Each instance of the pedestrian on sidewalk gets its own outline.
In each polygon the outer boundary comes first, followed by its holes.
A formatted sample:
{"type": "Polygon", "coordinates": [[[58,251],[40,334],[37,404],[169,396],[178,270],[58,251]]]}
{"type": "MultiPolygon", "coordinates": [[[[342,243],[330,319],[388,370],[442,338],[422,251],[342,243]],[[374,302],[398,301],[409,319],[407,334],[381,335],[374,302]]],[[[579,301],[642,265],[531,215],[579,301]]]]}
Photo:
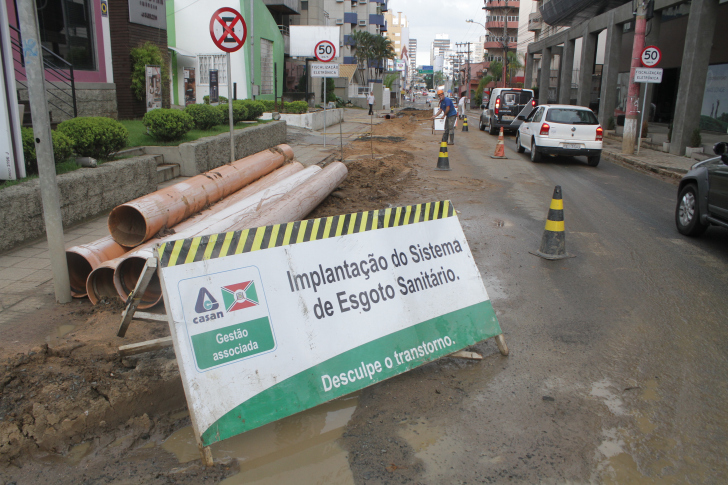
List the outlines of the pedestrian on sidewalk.
{"type": "Polygon", "coordinates": [[[367,102],[369,106],[369,110],[368,115],[373,115],[373,107],[375,100],[373,92],[370,92],[368,97],[367,98],[367,102]]]}
{"type": "Polygon", "coordinates": [[[439,118],[443,112],[446,118],[445,125],[445,131],[443,135],[442,141],[446,142],[450,145],[454,145],[455,124],[457,117],[457,111],[451,99],[445,96],[444,89],[443,87],[439,87],[437,91],[437,95],[440,99],[439,110],[431,119],[439,118]],[[448,143],[448,134],[450,139],[448,143]]]}

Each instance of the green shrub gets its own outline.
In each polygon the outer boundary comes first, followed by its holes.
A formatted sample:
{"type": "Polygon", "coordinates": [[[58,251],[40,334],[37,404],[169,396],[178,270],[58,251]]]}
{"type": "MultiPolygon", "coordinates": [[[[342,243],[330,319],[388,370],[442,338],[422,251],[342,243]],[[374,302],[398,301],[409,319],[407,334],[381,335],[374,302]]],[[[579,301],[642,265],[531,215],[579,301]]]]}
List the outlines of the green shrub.
{"type": "MultiPolygon", "coordinates": [[[[275,107],[274,105],[274,101],[270,100],[260,100],[262,101],[258,101],[263,104],[264,108],[264,112],[270,112],[274,111],[275,107]]],[[[279,108],[280,110],[281,108],[280,107],[282,103],[281,101],[278,102],[279,108]]]]}
{"type": "Polygon", "coordinates": [[[130,54],[132,62],[131,88],[137,100],[142,101],[146,101],[146,65],[152,65],[161,66],[163,97],[169,82],[169,75],[166,62],[159,47],[148,41],[143,44],[131,49],[130,54]]]}
{"type": "MultiPolygon", "coordinates": [[[[219,100],[219,104],[227,103],[228,101],[228,99],[226,97],[222,96],[218,96],[219,100]]],[[[210,96],[208,95],[204,96],[203,97],[203,103],[209,105],[210,103],[210,96]]]]}
{"type": "Polygon", "coordinates": [[[289,102],[285,103],[284,108],[286,113],[292,113],[297,114],[306,113],[308,110],[308,103],[305,101],[295,101],[293,102],[289,102]]]}
{"type": "Polygon", "coordinates": [[[146,113],[142,121],[147,128],[151,136],[161,141],[173,141],[181,139],[187,132],[194,128],[194,122],[192,117],[183,111],[171,109],[156,109],[146,113]]]}
{"type": "Polygon", "coordinates": [[[690,147],[700,147],[702,144],[702,140],[701,133],[699,128],[697,128],[692,131],[691,138],[690,147]]]}
{"type": "Polygon", "coordinates": [[[266,110],[266,104],[261,101],[251,100],[241,100],[237,101],[233,102],[234,107],[236,103],[243,105],[247,110],[247,115],[245,119],[247,121],[254,121],[258,119],[266,110]]]}
{"type": "Polygon", "coordinates": [[[190,115],[192,118],[196,128],[202,130],[208,130],[217,125],[222,123],[222,115],[216,107],[204,104],[191,104],[185,108],[184,112],[190,115]]]}
{"type": "MultiPolygon", "coordinates": [[[[245,105],[238,101],[233,101],[233,122],[234,124],[247,119],[248,115],[248,111],[245,105]]],[[[222,124],[229,124],[229,104],[221,104],[217,106],[222,118],[222,124]]]]}
{"type": "MultiPolygon", "coordinates": [[[[26,171],[29,175],[38,173],[37,164],[37,157],[35,147],[34,134],[32,128],[22,128],[21,132],[26,171]]],[[[62,163],[73,155],[73,143],[71,139],[63,133],[56,131],[52,131],[53,152],[54,156],[54,164],[62,163]]]]}
{"type": "Polygon", "coordinates": [[[86,156],[104,160],[108,158],[111,153],[121,150],[127,145],[129,133],[123,125],[117,121],[110,118],[100,117],[84,117],[70,119],[59,124],[57,130],[70,138],[73,145],[73,151],[79,156],[86,156]]]}

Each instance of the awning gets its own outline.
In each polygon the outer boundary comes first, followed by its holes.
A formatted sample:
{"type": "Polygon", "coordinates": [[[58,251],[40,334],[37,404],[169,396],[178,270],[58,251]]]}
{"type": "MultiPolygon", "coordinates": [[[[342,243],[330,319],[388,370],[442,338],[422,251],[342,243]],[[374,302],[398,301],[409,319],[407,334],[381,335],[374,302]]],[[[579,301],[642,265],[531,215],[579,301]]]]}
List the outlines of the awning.
{"type": "Polygon", "coordinates": [[[357,64],[340,64],[339,71],[339,77],[347,78],[350,83],[352,78],[356,72],[357,68],[357,64]]]}
{"type": "Polygon", "coordinates": [[[176,53],[181,56],[194,58],[198,56],[195,54],[190,53],[184,50],[174,47],[169,47],[168,45],[168,50],[174,51],[176,53]]]}

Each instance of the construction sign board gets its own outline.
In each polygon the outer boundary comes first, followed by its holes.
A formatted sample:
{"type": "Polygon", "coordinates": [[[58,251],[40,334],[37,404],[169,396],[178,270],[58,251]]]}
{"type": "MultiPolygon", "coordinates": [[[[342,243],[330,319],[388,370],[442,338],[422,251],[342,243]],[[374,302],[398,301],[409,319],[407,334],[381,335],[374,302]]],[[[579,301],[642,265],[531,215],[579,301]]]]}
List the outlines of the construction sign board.
{"type": "Polygon", "coordinates": [[[449,200],[410,206],[309,220],[168,242],[158,247],[159,270],[172,337],[194,427],[202,447],[351,393],[502,333],[457,216],[449,200]]]}

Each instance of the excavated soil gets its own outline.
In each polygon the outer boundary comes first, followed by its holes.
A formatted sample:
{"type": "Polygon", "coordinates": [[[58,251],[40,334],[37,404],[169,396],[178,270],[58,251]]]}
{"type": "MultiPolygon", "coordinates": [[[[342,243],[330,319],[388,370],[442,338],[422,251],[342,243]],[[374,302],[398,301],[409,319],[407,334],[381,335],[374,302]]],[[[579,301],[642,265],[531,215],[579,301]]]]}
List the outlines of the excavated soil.
{"type": "MultiPolygon", "coordinates": [[[[2,343],[0,350],[4,363],[0,368],[0,483],[28,483],[48,479],[49,470],[55,483],[178,483],[182,484],[215,483],[239,470],[235,461],[217,463],[213,468],[203,468],[199,460],[182,467],[174,456],[157,446],[173,432],[190,423],[183,390],[173,350],[169,348],[123,359],[116,350],[121,345],[169,336],[166,323],[134,321],[124,339],[115,336],[123,306],[118,299],[95,306],[84,300],[68,305],[40,309],[16,324],[17,340],[2,343]],[[38,324],[51,334],[43,345],[38,345],[38,324]]],[[[349,172],[348,179],[311,214],[310,218],[393,207],[437,198],[436,183],[426,187],[418,180],[417,153],[421,149],[410,135],[424,124],[429,125],[429,112],[411,112],[373,127],[372,135],[354,141],[345,148],[344,156],[349,172]]]]}

